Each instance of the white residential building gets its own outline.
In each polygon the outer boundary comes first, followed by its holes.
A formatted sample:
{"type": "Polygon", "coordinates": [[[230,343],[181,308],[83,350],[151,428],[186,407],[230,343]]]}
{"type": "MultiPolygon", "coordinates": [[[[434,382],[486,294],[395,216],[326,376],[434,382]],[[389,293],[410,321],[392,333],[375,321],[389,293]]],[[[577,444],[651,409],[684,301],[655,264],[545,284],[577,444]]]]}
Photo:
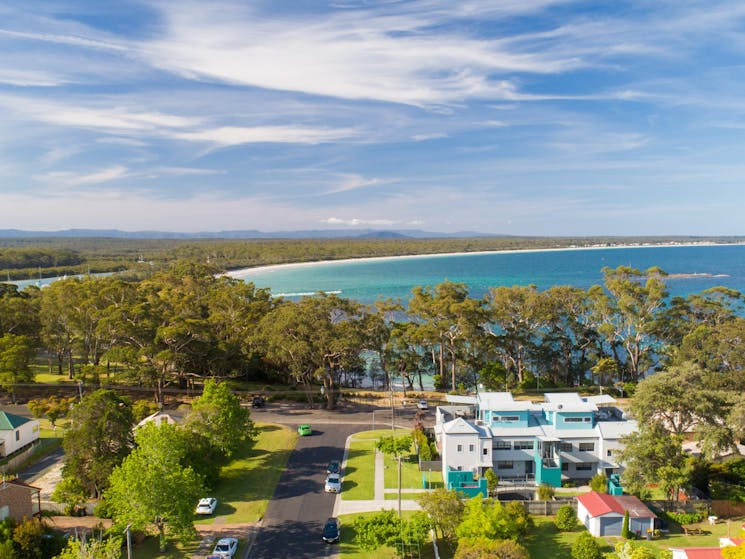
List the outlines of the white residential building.
{"type": "Polygon", "coordinates": [[[616,454],[621,447],[620,438],[635,431],[637,423],[627,419],[608,396],[582,398],[576,393],[564,394],[557,393],[545,394],[545,401],[538,403],[514,399],[509,392],[485,392],[471,398],[470,403],[461,397],[452,405],[437,407],[435,433],[442,458],[444,479],[448,480],[452,472],[471,471],[477,479],[490,467],[502,479],[517,479],[560,486],[562,480],[587,480],[598,473],[612,474],[620,472],[621,467],[616,460],[616,454]]]}

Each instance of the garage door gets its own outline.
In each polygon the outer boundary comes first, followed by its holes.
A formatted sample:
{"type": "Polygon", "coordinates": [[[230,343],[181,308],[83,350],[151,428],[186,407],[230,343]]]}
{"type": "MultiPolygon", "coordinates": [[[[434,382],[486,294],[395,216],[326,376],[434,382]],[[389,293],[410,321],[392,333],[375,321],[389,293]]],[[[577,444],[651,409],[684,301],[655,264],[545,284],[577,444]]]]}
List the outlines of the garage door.
{"type": "Polygon", "coordinates": [[[611,517],[607,518],[600,518],[600,536],[620,536],[621,534],[623,522],[623,517],[611,517]]]}

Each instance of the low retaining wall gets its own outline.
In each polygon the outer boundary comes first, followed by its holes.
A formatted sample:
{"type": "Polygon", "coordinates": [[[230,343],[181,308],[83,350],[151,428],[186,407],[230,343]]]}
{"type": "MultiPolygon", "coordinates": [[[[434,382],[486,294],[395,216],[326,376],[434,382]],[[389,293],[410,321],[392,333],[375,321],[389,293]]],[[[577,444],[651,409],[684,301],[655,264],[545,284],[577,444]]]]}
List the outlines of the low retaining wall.
{"type": "Polygon", "coordinates": [[[0,466],[0,474],[6,474],[13,471],[29,457],[40,443],[36,441],[30,444],[27,448],[11,458],[4,464],[0,466]]]}

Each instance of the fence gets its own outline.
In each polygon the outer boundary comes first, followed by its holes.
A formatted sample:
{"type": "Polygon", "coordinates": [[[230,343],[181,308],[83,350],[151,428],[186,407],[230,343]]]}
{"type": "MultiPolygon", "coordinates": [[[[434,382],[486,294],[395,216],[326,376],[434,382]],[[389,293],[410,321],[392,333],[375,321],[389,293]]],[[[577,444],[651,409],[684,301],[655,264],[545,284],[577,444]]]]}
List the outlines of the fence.
{"type": "Polygon", "coordinates": [[[555,515],[561,507],[569,504],[576,509],[576,500],[574,501],[524,501],[522,503],[528,513],[532,515],[537,515],[548,516],[555,515]]]}
{"type": "Polygon", "coordinates": [[[712,514],[721,518],[740,516],[745,516],[745,503],[741,502],[734,502],[726,500],[713,500],[710,502],[711,506],[711,510],[712,514]]]}
{"type": "Polygon", "coordinates": [[[0,466],[0,474],[5,474],[12,472],[30,456],[40,444],[37,440],[29,445],[24,449],[20,451],[15,455],[10,458],[0,466]]]}
{"type": "Polygon", "coordinates": [[[423,472],[430,471],[442,471],[442,460],[432,461],[423,461],[419,460],[419,471],[423,472]]]}

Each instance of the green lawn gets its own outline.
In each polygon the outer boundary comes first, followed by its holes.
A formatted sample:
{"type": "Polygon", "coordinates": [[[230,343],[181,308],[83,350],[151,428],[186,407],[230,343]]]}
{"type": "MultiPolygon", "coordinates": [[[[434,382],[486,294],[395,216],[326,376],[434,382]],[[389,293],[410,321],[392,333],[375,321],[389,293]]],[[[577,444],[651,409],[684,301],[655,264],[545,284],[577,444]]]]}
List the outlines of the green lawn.
{"type": "MultiPolygon", "coordinates": [[[[422,496],[426,494],[426,492],[418,492],[414,493],[402,493],[401,496],[402,500],[417,500],[422,496]]],[[[385,493],[385,500],[398,500],[398,492],[394,493],[385,493]]]]}
{"type": "MultiPolygon", "coordinates": [[[[368,552],[359,549],[354,541],[355,535],[353,524],[355,518],[368,516],[376,513],[360,513],[362,514],[341,515],[340,518],[342,524],[341,535],[341,541],[339,545],[339,556],[343,559],[394,559],[397,557],[393,549],[389,547],[384,547],[368,552]]],[[[427,544],[422,547],[421,552],[421,559],[434,559],[434,551],[431,544],[427,544]]],[[[453,557],[444,549],[440,548],[440,559],[450,559],[453,557]]],[[[413,513],[413,511],[403,511],[401,515],[405,518],[413,513]]]]}
{"type": "MultiPolygon", "coordinates": [[[[192,557],[196,551],[201,540],[200,538],[186,544],[175,542],[169,542],[164,552],[159,552],[158,538],[154,536],[149,536],[132,548],[133,556],[143,559],[183,559],[187,557],[192,557]]],[[[126,557],[126,549],[122,555],[126,557]]]]}
{"type": "Polygon", "coordinates": [[[342,498],[346,500],[372,500],[374,496],[374,465],[375,439],[371,438],[363,440],[356,440],[359,434],[355,434],[355,438],[350,443],[344,474],[342,492],[342,498]]]}
{"type": "MultiPolygon", "coordinates": [[[[533,516],[534,526],[530,533],[524,540],[519,542],[527,548],[531,559],[571,559],[571,547],[585,528],[578,528],[571,532],[559,532],[554,523],[554,517],[539,517],[533,516]]],[[[601,549],[602,553],[614,550],[607,542],[601,549]]]]}
{"type": "MultiPolygon", "coordinates": [[[[219,502],[215,515],[220,518],[220,522],[233,523],[256,522],[264,515],[267,505],[273,494],[276,485],[286,465],[289,456],[297,441],[296,431],[283,426],[268,424],[257,424],[259,434],[254,444],[248,445],[234,457],[232,461],[222,469],[220,479],[211,496],[215,496],[219,502]]],[[[196,520],[195,523],[213,523],[215,518],[196,520]]]]}
{"type": "MultiPolygon", "coordinates": [[[[419,471],[417,458],[413,454],[401,460],[402,472],[402,489],[422,489],[422,474],[424,473],[430,484],[431,488],[443,487],[442,471],[422,472],[419,471]]],[[[385,488],[390,489],[398,488],[398,467],[396,458],[385,455],[384,460],[385,468],[384,472],[385,482],[385,488]]]]}

